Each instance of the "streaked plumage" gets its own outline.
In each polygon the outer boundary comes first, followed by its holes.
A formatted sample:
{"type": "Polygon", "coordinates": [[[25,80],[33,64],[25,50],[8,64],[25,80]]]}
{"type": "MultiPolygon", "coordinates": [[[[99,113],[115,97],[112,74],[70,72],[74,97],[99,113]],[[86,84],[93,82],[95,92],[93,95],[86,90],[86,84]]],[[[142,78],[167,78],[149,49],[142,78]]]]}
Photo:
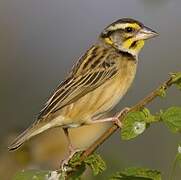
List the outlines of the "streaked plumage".
{"type": "Polygon", "coordinates": [[[49,99],[39,114],[37,121],[14,141],[9,148],[11,151],[22,145],[25,141],[38,134],[50,128],[59,126],[63,128],[77,127],[83,125],[93,123],[106,112],[113,108],[127,91],[131,84],[135,76],[138,58],[137,56],[144,44],[144,40],[156,35],[156,33],[137,21],[130,19],[121,19],[108,26],[101,34],[97,42],[82,56],[69,75],[57,88],[53,94],[49,99]],[[143,32],[147,35],[143,36],[143,32]]]}

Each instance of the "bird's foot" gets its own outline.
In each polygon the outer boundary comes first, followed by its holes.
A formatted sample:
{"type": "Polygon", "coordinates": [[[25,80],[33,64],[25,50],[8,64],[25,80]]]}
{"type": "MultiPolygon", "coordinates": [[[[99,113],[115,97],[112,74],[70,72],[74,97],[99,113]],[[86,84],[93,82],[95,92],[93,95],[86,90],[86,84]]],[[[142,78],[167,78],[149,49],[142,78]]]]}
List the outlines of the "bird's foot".
{"type": "Polygon", "coordinates": [[[61,166],[62,171],[67,171],[71,170],[71,166],[70,168],[68,164],[69,164],[69,162],[74,155],[78,152],[83,151],[80,149],[75,148],[71,147],[73,148],[69,148],[69,153],[67,157],[67,159],[66,157],[63,161],[62,159],[61,166]]]}
{"type": "Polygon", "coordinates": [[[120,111],[122,112],[117,113],[115,117],[114,116],[115,120],[114,122],[120,129],[122,126],[122,124],[120,120],[119,121],[119,117],[120,117],[126,114],[130,109],[129,107],[125,107],[125,108],[120,111]]]}
{"type": "Polygon", "coordinates": [[[126,107],[123,109],[118,113],[116,115],[117,118],[122,116],[126,114],[130,109],[129,107],[126,107]]]}
{"type": "Polygon", "coordinates": [[[118,117],[115,117],[114,120],[114,124],[118,126],[120,128],[122,128],[122,124],[118,117]]]}

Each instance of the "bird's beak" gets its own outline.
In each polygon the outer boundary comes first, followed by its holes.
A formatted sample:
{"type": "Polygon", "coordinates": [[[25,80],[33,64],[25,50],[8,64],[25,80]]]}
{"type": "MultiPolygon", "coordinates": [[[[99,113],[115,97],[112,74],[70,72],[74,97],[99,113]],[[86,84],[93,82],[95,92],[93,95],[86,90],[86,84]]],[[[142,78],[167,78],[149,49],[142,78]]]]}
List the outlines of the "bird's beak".
{"type": "Polygon", "coordinates": [[[139,40],[144,40],[152,38],[159,35],[158,34],[158,33],[151,29],[147,27],[142,27],[144,28],[140,29],[136,36],[136,39],[139,40]]]}

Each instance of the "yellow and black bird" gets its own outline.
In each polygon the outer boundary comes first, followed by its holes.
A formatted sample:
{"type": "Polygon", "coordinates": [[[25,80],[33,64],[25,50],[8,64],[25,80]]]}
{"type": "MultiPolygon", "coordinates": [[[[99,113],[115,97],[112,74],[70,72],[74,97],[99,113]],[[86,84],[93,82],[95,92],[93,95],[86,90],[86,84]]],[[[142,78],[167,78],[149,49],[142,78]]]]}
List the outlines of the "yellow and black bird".
{"type": "Polygon", "coordinates": [[[41,110],[37,119],[31,126],[16,138],[13,143],[9,146],[9,150],[14,150],[21,146],[26,141],[34,136],[54,127],[62,127],[69,142],[69,149],[72,153],[73,149],[69,136],[68,129],[71,128],[101,122],[111,121],[115,123],[119,124],[118,118],[106,118],[100,119],[104,114],[112,109],[121,99],[132,83],[135,76],[138,62],[138,55],[141,49],[143,48],[145,40],[158,35],[157,33],[136,20],[127,18],[123,18],[111,24],[104,29],[95,43],[79,60],[72,69],[68,76],[56,89],[45,105],[43,109],[41,110]]]}

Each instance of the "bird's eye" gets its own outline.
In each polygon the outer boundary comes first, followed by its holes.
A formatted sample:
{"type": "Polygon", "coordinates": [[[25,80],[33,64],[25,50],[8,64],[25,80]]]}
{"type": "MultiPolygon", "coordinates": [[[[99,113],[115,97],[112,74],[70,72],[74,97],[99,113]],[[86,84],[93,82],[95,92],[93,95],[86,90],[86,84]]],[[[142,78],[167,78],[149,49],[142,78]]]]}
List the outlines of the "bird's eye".
{"type": "Polygon", "coordinates": [[[126,32],[128,32],[129,33],[134,31],[135,30],[131,27],[127,27],[125,28],[126,32]]]}

